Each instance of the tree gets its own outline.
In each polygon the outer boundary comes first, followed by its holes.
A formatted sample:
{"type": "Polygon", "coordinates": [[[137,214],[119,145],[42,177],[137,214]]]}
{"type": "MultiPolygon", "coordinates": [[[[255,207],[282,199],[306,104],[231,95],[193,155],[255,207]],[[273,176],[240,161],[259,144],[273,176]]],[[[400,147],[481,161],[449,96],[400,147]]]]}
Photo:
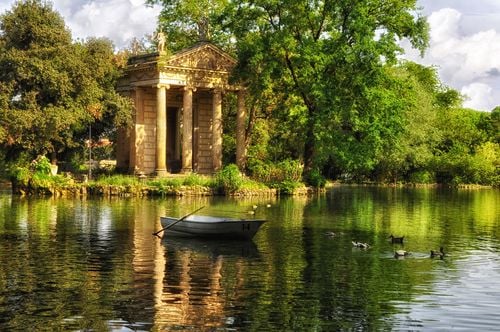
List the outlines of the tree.
{"type": "Polygon", "coordinates": [[[393,77],[393,84],[389,89],[395,93],[393,97],[401,101],[402,130],[392,140],[388,141],[379,157],[373,175],[376,180],[381,181],[389,180],[395,182],[399,180],[418,182],[434,182],[434,177],[430,165],[434,156],[437,146],[442,139],[438,121],[438,114],[461,104],[461,97],[458,92],[442,85],[435,68],[427,67],[408,61],[403,61],[400,65],[387,67],[387,74],[393,77]]]}
{"type": "Polygon", "coordinates": [[[161,4],[163,8],[159,17],[160,30],[166,33],[167,39],[167,47],[170,51],[174,52],[184,48],[192,46],[194,42],[210,40],[221,46],[230,46],[229,37],[221,28],[219,24],[219,18],[223,10],[229,1],[227,0],[147,0],[146,3],[150,5],[161,4]]]}
{"type": "Polygon", "coordinates": [[[39,0],[17,1],[12,8],[0,17],[0,128],[0,145],[6,152],[5,159],[16,160],[24,156],[28,162],[38,155],[50,154],[52,162],[73,148],[81,147],[89,125],[95,126],[95,136],[110,131],[114,126],[126,123],[131,119],[131,106],[128,100],[118,95],[114,90],[119,71],[111,42],[100,39],[91,39],[85,42],[73,43],[70,32],[66,27],[61,16],[52,9],[51,5],[39,0]]]}
{"type": "MultiPolygon", "coordinates": [[[[224,26],[235,36],[239,63],[235,71],[235,78],[246,83],[251,91],[271,91],[286,98],[297,98],[305,109],[305,135],[303,157],[306,172],[322,166],[330,157],[338,158],[347,153],[352,157],[359,155],[358,161],[348,167],[373,167],[372,158],[362,156],[379,150],[386,134],[385,125],[395,125],[390,116],[396,112],[395,105],[385,105],[384,97],[376,88],[385,81],[383,65],[395,63],[397,55],[402,52],[397,42],[403,38],[408,38],[413,46],[423,51],[428,43],[428,28],[424,18],[417,15],[416,0],[364,1],[303,1],[299,0],[285,1],[262,0],[255,2],[237,0],[228,4],[225,13],[224,26]],[[386,109],[380,113],[380,106],[386,109]]],[[[344,158],[351,162],[353,158],[344,158]]]]}

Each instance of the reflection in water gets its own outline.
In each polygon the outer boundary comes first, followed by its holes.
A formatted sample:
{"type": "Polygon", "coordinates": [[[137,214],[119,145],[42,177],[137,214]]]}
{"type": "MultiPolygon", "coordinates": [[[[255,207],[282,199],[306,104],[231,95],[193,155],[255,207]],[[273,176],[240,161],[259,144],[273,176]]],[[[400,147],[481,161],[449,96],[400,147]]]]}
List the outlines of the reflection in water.
{"type": "Polygon", "coordinates": [[[494,190],[480,191],[459,191],[356,187],[339,187],[322,196],[280,199],[276,200],[210,198],[154,199],[29,199],[0,195],[0,330],[15,331],[38,330],[136,330],[246,330],[258,331],[363,330],[401,330],[496,329],[500,322],[497,312],[500,306],[500,193],[494,190]],[[167,237],[159,239],[151,234],[160,228],[159,217],[167,215],[182,216],[204,205],[206,214],[248,217],[246,210],[257,203],[256,217],[269,220],[250,242],[212,241],[167,237]],[[430,250],[442,246],[448,254],[444,259],[430,259],[430,250]],[[413,253],[400,261],[393,257],[396,250],[405,250],[413,253]],[[405,237],[404,243],[390,243],[389,234],[405,237]],[[353,248],[352,241],[366,242],[371,246],[367,249],[353,248]]]}
{"type": "Polygon", "coordinates": [[[232,301],[228,301],[228,292],[233,297],[237,298],[238,289],[230,289],[222,287],[235,277],[237,286],[241,286],[241,281],[245,273],[244,258],[248,262],[259,257],[256,245],[251,241],[227,241],[164,237],[162,241],[166,248],[166,271],[161,292],[162,305],[157,309],[156,326],[162,330],[167,329],[195,329],[200,327],[209,328],[220,328],[233,321],[225,318],[225,309],[232,301]]]}

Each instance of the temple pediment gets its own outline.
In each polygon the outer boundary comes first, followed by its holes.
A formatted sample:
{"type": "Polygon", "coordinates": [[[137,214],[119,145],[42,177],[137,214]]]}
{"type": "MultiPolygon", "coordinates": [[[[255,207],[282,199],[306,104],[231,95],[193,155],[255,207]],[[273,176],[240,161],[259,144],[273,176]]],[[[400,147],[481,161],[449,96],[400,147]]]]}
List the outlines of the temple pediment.
{"type": "Polygon", "coordinates": [[[133,56],[128,60],[128,64],[126,72],[120,83],[120,90],[126,90],[131,87],[144,86],[152,86],[160,84],[168,85],[170,88],[187,86],[191,86],[196,88],[209,89],[218,88],[226,90],[238,90],[240,87],[229,84],[228,80],[231,72],[238,62],[235,59],[212,43],[208,42],[199,42],[193,46],[182,50],[174,54],[170,55],[164,52],[158,52],[133,56]]]}
{"type": "Polygon", "coordinates": [[[230,72],[236,64],[236,60],[216,46],[208,42],[202,42],[190,48],[181,51],[168,58],[165,62],[165,67],[178,67],[194,70],[192,69],[230,72]]]}

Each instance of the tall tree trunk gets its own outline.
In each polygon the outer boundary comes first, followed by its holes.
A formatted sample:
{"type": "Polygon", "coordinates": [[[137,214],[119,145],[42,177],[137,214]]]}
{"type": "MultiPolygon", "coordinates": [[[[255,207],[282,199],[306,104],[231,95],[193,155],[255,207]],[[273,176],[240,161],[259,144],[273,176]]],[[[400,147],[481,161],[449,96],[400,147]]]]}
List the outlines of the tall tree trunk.
{"type": "Polygon", "coordinates": [[[303,156],[304,160],[304,167],[303,176],[305,179],[313,168],[314,164],[315,147],[314,128],[314,107],[308,107],[309,111],[309,117],[307,123],[306,140],[305,140],[303,156]]]}

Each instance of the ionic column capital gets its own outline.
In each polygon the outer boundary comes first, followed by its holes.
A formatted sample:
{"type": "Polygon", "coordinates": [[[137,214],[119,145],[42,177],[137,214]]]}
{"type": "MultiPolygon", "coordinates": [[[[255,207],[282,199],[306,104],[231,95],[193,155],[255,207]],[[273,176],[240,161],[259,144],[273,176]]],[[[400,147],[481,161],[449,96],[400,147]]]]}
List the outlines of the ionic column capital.
{"type": "Polygon", "coordinates": [[[192,86],[187,85],[183,87],[183,90],[186,91],[190,90],[194,92],[198,91],[197,90],[197,88],[192,86]]]}
{"type": "Polygon", "coordinates": [[[159,89],[164,88],[167,90],[170,89],[170,85],[169,84],[165,84],[159,83],[160,84],[155,84],[151,87],[159,89]]]}

